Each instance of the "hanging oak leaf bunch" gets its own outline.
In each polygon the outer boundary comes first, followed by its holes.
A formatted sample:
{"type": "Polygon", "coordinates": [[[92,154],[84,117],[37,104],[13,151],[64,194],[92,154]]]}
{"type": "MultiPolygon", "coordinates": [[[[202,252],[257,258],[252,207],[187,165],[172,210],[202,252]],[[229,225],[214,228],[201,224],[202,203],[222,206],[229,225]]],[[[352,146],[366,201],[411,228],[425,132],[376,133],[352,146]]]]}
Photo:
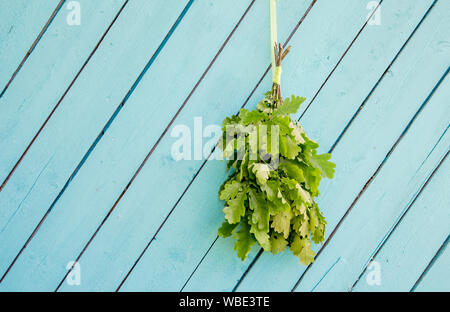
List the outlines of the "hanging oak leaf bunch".
{"type": "MultiPolygon", "coordinates": [[[[244,261],[255,243],[259,244],[264,250],[275,254],[289,248],[300,260],[301,264],[308,265],[314,261],[315,252],[311,248],[311,242],[323,244],[326,226],[326,222],[315,200],[319,193],[319,184],[322,178],[333,178],[335,164],[329,161],[331,154],[317,154],[318,143],[309,138],[302,127],[295,119],[291,119],[290,115],[296,113],[306,98],[292,96],[283,100],[281,96],[279,77],[274,80],[272,89],[257,106],[256,110],[241,109],[239,114],[225,119],[223,123],[223,135],[219,144],[227,161],[227,169],[230,173],[229,177],[222,185],[219,192],[219,199],[225,201],[224,213],[225,221],[218,231],[219,236],[224,237],[232,236],[236,239],[235,247],[238,257],[244,261]]],[[[281,74],[281,62],[288,52],[279,45],[275,48],[276,69],[275,76],[281,74]]]]}

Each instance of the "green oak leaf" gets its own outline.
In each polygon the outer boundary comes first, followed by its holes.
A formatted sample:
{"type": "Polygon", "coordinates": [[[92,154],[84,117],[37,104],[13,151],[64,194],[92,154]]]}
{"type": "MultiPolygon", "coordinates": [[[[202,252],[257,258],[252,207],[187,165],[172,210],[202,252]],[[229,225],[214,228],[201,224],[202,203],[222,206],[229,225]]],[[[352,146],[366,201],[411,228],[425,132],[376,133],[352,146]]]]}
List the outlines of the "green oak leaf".
{"type": "Polygon", "coordinates": [[[230,224],[226,221],[222,223],[222,225],[218,230],[218,236],[220,236],[224,238],[232,236],[233,233],[236,228],[237,228],[238,224],[230,224]]]}
{"type": "Polygon", "coordinates": [[[294,137],[297,144],[303,144],[306,142],[304,138],[304,135],[306,135],[302,127],[295,122],[291,122],[289,125],[290,129],[291,127],[291,132],[294,137]]]}
{"type": "Polygon", "coordinates": [[[259,230],[266,232],[268,232],[269,228],[270,213],[268,208],[263,193],[258,193],[252,189],[249,193],[249,205],[251,210],[253,210],[252,217],[251,219],[252,223],[256,225],[259,230]]]}
{"type": "Polygon", "coordinates": [[[318,244],[319,243],[323,243],[325,239],[326,222],[317,205],[318,204],[314,204],[309,211],[310,225],[312,236],[313,243],[314,242],[318,244]]]}
{"type": "Polygon", "coordinates": [[[295,159],[297,156],[302,150],[300,146],[296,144],[294,140],[289,136],[280,136],[279,145],[280,154],[288,159],[295,159]]]}
{"type": "Polygon", "coordinates": [[[312,195],[317,196],[319,195],[319,185],[322,178],[322,175],[320,170],[314,167],[306,165],[307,164],[300,164],[301,167],[306,181],[306,185],[310,191],[311,191],[312,195]]]}
{"type": "Polygon", "coordinates": [[[274,110],[273,114],[276,116],[277,115],[284,115],[295,114],[298,110],[300,106],[306,99],[306,98],[293,95],[292,94],[291,98],[287,98],[283,100],[282,104],[278,106],[278,108],[274,110]]]}
{"type": "Polygon", "coordinates": [[[250,111],[246,109],[241,109],[239,113],[239,116],[242,123],[247,126],[247,125],[252,124],[256,124],[263,121],[267,118],[267,115],[262,112],[256,110],[250,111]]]}
{"type": "Polygon", "coordinates": [[[289,160],[282,160],[281,162],[280,160],[279,168],[285,172],[287,176],[289,176],[296,180],[298,183],[302,183],[306,181],[299,163],[297,161],[289,160]]]}
{"type": "Polygon", "coordinates": [[[217,146],[222,149],[228,175],[219,190],[219,199],[225,201],[224,213],[226,220],[217,231],[220,237],[233,237],[236,241],[234,247],[239,258],[244,261],[247,257],[253,245],[257,244],[266,251],[276,254],[288,248],[299,258],[302,264],[307,265],[313,262],[315,253],[311,248],[311,243],[323,243],[325,239],[326,222],[315,200],[319,194],[319,186],[322,178],[333,178],[336,166],[330,160],[331,154],[316,154],[319,144],[308,137],[299,122],[289,116],[297,112],[304,98],[293,96],[282,101],[273,97],[273,92],[267,92],[265,97],[257,106],[257,110],[241,109],[238,114],[225,119],[223,123],[223,133],[217,146]]]}
{"type": "Polygon", "coordinates": [[[294,230],[303,238],[308,237],[310,233],[310,229],[309,218],[307,215],[301,215],[294,218],[294,221],[292,225],[294,230]]]}
{"type": "Polygon", "coordinates": [[[242,184],[236,181],[229,181],[229,182],[225,184],[223,189],[220,191],[219,195],[219,199],[224,200],[229,200],[236,197],[242,186],[242,184]]]}
{"type": "Polygon", "coordinates": [[[331,179],[335,176],[334,175],[336,165],[330,161],[329,161],[331,158],[331,154],[325,153],[327,154],[322,154],[318,155],[315,150],[313,151],[310,159],[309,160],[313,166],[321,171],[321,175],[325,178],[325,177],[331,179]]]}
{"type": "Polygon", "coordinates": [[[245,199],[246,201],[247,195],[246,191],[241,191],[237,193],[236,197],[227,201],[227,205],[223,210],[226,220],[231,224],[239,223],[241,219],[245,214],[246,209],[245,208],[244,203],[245,199]]]}
{"type": "Polygon", "coordinates": [[[271,244],[269,234],[268,235],[267,231],[258,229],[258,226],[254,224],[251,224],[250,234],[251,233],[252,233],[259,244],[265,251],[271,251],[271,244]]]}
{"type": "Polygon", "coordinates": [[[270,180],[271,181],[267,181],[267,183],[260,185],[262,191],[263,190],[265,192],[268,199],[268,200],[273,201],[274,201],[278,199],[278,195],[280,183],[278,181],[274,181],[270,180]]]}
{"type": "Polygon", "coordinates": [[[240,224],[240,229],[236,232],[233,235],[236,240],[234,247],[236,251],[239,258],[244,262],[248,255],[251,250],[251,247],[255,244],[255,240],[250,232],[250,227],[246,219],[244,218],[240,224]]]}

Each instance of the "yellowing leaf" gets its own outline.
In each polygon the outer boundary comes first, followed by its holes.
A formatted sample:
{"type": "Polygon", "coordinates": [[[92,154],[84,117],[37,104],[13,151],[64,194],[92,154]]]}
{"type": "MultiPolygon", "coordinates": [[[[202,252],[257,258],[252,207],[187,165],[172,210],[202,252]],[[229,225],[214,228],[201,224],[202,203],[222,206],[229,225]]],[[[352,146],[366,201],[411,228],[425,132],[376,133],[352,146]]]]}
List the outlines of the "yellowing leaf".
{"type": "Polygon", "coordinates": [[[302,216],[297,216],[294,220],[293,225],[293,229],[303,238],[308,237],[310,232],[310,228],[309,219],[307,215],[300,215],[302,216]]]}
{"type": "Polygon", "coordinates": [[[291,122],[289,125],[289,126],[292,130],[292,134],[294,137],[297,144],[304,144],[305,142],[305,140],[303,136],[304,132],[303,128],[299,125],[297,123],[291,122]]]}
{"type": "Polygon", "coordinates": [[[295,255],[299,258],[301,263],[307,266],[313,262],[314,262],[314,256],[317,254],[312,250],[311,249],[311,244],[309,240],[305,238],[300,238],[299,236],[295,235],[292,243],[290,248],[294,255],[295,255]]]}
{"type": "Polygon", "coordinates": [[[317,205],[318,204],[314,204],[309,211],[310,223],[310,227],[312,235],[312,238],[313,242],[317,243],[322,243],[325,239],[326,222],[317,205]]]}
{"type": "Polygon", "coordinates": [[[284,238],[287,239],[289,237],[290,229],[290,223],[292,216],[291,210],[286,212],[282,212],[274,216],[273,219],[271,226],[277,232],[281,234],[284,234],[284,238]]]}
{"type": "Polygon", "coordinates": [[[253,171],[256,177],[257,181],[260,185],[266,184],[267,180],[269,179],[270,167],[270,166],[266,164],[256,163],[252,165],[252,171],[253,171]]]}
{"type": "Polygon", "coordinates": [[[296,215],[302,215],[306,214],[307,208],[303,202],[299,202],[301,203],[296,203],[296,205],[294,205],[295,211],[297,212],[296,215]]]}
{"type": "Polygon", "coordinates": [[[312,199],[310,194],[302,188],[300,184],[297,184],[296,186],[299,196],[303,201],[304,202],[309,205],[310,204],[312,204],[312,199]]]}
{"type": "Polygon", "coordinates": [[[274,232],[272,232],[272,234],[270,238],[271,250],[271,252],[274,254],[278,254],[276,253],[284,251],[288,244],[288,243],[283,237],[283,236],[278,234],[274,232]]]}

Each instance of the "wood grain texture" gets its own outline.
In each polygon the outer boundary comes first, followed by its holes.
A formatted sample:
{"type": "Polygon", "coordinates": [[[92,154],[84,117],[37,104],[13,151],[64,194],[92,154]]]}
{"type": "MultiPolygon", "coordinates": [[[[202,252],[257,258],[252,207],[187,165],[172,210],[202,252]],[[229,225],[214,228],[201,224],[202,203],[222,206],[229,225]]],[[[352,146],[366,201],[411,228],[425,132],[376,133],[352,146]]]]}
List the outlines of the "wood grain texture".
{"type": "Polygon", "coordinates": [[[427,125],[430,117],[437,113],[448,117],[449,111],[442,103],[442,98],[449,95],[446,89],[441,94],[436,93],[420,114],[397,147],[374,179],[370,187],[361,197],[340,226],[339,230],[318,258],[315,263],[302,279],[297,290],[338,290],[345,291],[349,290],[376,249],[412,200],[412,196],[426,180],[445,153],[449,143],[444,141],[438,146],[435,154],[428,156],[437,141],[448,125],[436,121],[436,127],[427,125]],[[409,150],[409,145],[416,141],[417,148],[413,154],[409,150]],[[391,176],[395,168],[395,177],[391,176]],[[333,265],[332,271],[327,270],[333,265]],[[383,213],[379,213],[380,206],[383,213]],[[417,143],[423,142],[424,146],[417,143]],[[358,246],[357,251],[354,246],[358,246]],[[347,255],[351,253],[351,258],[347,255]]]}
{"type": "Polygon", "coordinates": [[[434,261],[430,263],[428,269],[424,274],[420,280],[418,280],[413,291],[427,291],[444,292],[448,292],[450,288],[449,281],[449,276],[448,265],[450,262],[449,249],[447,248],[449,239],[448,236],[441,248],[435,256],[434,261]]]}
{"type": "MultiPolygon", "coordinates": [[[[427,40],[427,31],[434,27],[434,23],[441,23],[437,18],[426,31],[422,31],[422,39],[417,39],[418,31],[413,37],[391,67],[383,69],[374,77],[373,84],[386,69],[386,73],[368,98],[363,94],[355,102],[363,107],[334,151],[333,158],[338,165],[335,179],[331,183],[327,182],[321,190],[322,196],[319,200],[319,205],[324,208],[328,217],[328,235],[332,231],[380,164],[395,141],[401,134],[404,128],[400,124],[399,116],[405,113],[400,107],[409,107],[411,115],[402,117],[405,126],[416,112],[410,104],[416,100],[413,94],[411,99],[400,99],[408,94],[407,90],[399,91],[398,98],[393,97],[393,92],[400,87],[393,84],[393,80],[403,82],[404,77],[413,77],[407,70],[402,77],[395,73],[395,69],[408,68],[411,60],[404,54],[409,54],[413,57],[418,58],[417,47],[422,45],[421,40],[427,40]],[[370,148],[360,142],[371,142],[370,148]],[[386,118],[387,114],[391,114],[391,123],[386,118]],[[379,132],[384,129],[388,130],[385,132],[379,132]],[[366,112],[370,106],[370,113],[366,112]],[[415,46],[413,41],[418,40],[415,46]],[[365,114],[365,119],[360,118],[365,114]],[[374,128],[367,128],[369,125],[374,128]],[[376,114],[377,118],[372,117],[376,114]]],[[[248,287],[258,287],[255,285],[266,285],[272,289],[279,289],[288,290],[293,287],[303,273],[305,269],[300,267],[296,259],[283,255],[275,257],[262,255],[264,263],[254,267],[255,273],[249,273],[246,278],[263,276],[262,271],[266,267],[273,265],[277,268],[269,278],[273,283],[249,281],[248,287]],[[292,274],[294,269],[298,270],[297,277],[292,274]],[[285,288],[274,282],[279,280],[285,288]]],[[[440,65],[440,73],[436,71],[435,78],[427,85],[428,90],[422,92],[422,101],[424,101],[431,90],[446,70],[445,62],[440,65]]],[[[314,131],[315,127],[319,127],[324,123],[314,122],[311,110],[311,115],[306,114],[304,122],[306,128],[314,131]]],[[[334,96],[328,97],[330,109],[333,109],[335,102],[331,99],[338,99],[337,93],[341,90],[338,86],[329,90],[335,92],[334,96]]],[[[342,81],[352,81],[350,77],[335,75],[337,86],[342,81]]],[[[389,11],[387,3],[382,3],[383,12],[389,11]]],[[[243,280],[241,290],[247,289],[247,282],[243,280]]],[[[319,112],[318,117],[324,119],[324,110],[319,112]]],[[[321,143],[328,136],[316,137],[321,143]]],[[[417,77],[417,85],[422,85],[422,78],[417,77]]],[[[427,57],[423,57],[424,69],[427,68],[426,61],[427,57]]],[[[364,71],[364,75],[359,78],[364,81],[368,74],[364,71]]],[[[408,89],[414,87],[405,82],[404,86],[408,89]]],[[[352,64],[350,54],[347,68],[352,64]]],[[[347,106],[349,102],[344,100],[341,104],[347,106]]],[[[416,109],[422,104],[419,100],[416,104],[416,109]]],[[[335,133],[334,141],[340,136],[335,133]]],[[[336,109],[334,116],[340,116],[336,109]]],[[[330,139],[330,145],[324,147],[330,147],[333,141],[330,139]]],[[[327,89],[322,95],[327,95],[327,89]]],[[[429,53],[433,53],[432,46],[429,53]]],[[[334,84],[331,80],[330,87],[334,84]]],[[[421,17],[417,16],[417,22],[421,17]]],[[[354,112],[359,108],[355,107],[354,112]]],[[[389,23],[385,26],[389,28],[389,23]]],[[[393,21],[397,20],[394,16],[393,21]]]]}
{"type": "Polygon", "coordinates": [[[188,2],[173,1],[174,6],[167,6],[167,1],[150,2],[143,0],[131,2],[119,18],[113,32],[109,33],[89,64],[77,81],[76,88],[72,88],[65,98],[63,102],[28,153],[0,195],[0,206],[7,207],[0,217],[2,230],[0,240],[2,245],[8,243],[8,251],[1,259],[1,273],[4,273],[8,266],[42,219],[52,208],[58,195],[90,147],[115,111],[123,102],[124,98],[181,13],[188,2]],[[145,40],[123,40],[131,34],[145,34],[145,40]],[[148,12],[154,15],[149,17],[148,12]]]}
{"type": "MultiPolygon", "coordinates": [[[[412,289],[417,281],[417,277],[427,270],[428,265],[434,266],[433,257],[440,258],[445,251],[446,243],[442,243],[448,236],[447,232],[450,221],[450,194],[445,190],[449,182],[449,160],[445,159],[434,175],[429,178],[429,182],[419,194],[417,199],[404,213],[404,217],[399,222],[398,228],[384,241],[380,252],[372,259],[380,264],[381,272],[381,278],[380,285],[370,285],[366,282],[371,270],[367,271],[360,278],[353,291],[408,291],[412,289]],[[443,251],[439,252],[441,246],[443,251]]],[[[445,276],[440,276],[438,289],[442,291],[450,289],[450,285],[445,276]]],[[[422,285],[421,289],[426,289],[426,285],[422,285]]],[[[447,144],[450,143],[447,137],[447,144]]],[[[426,271],[424,277],[428,275],[426,271]]],[[[424,283],[431,284],[429,281],[424,283]]],[[[418,284],[422,283],[422,279],[418,284]]]]}
{"type": "MultiPolygon", "coordinates": [[[[116,287],[120,284],[158,228],[177,200],[176,194],[181,194],[202,161],[189,161],[189,167],[183,161],[175,162],[170,153],[170,147],[174,140],[170,136],[170,129],[150,158],[148,162],[131,186],[86,252],[85,258],[87,263],[96,263],[103,254],[108,254],[109,250],[120,253],[122,257],[101,259],[109,264],[109,270],[117,268],[116,287]],[[168,196],[168,187],[173,189],[174,195],[168,196]],[[144,204],[134,204],[146,200],[144,204]],[[147,182],[142,185],[143,177],[147,182]],[[131,236],[123,236],[128,232],[131,236]]],[[[267,59],[271,52],[266,50],[267,43],[263,40],[268,19],[268,13],[264,4],[256,2],[222,51],[211,70],[206,76],[177,118],[176,124],[186,124],[192,126],[194,116],[203,116],[203,124],[219,123],[222,118],[221,111],[226,110],[232,113],[233,108],[227,98],[233,95],[243,99],[251,90],[268,64],[267,59]],[[262,39],[253,42],[248,42],[249,33],[262,39]],[[255,78],[248,81],[244,78],[250,74],[255,78]],[[260,56],[256,51],[263,51],[260,56]],[[217,94],[219,88],[223,89],[217,94]]],[[[280,26],[280,33],[286,38],[307,6],[302,6],[289,14],[285,10],[286,22],[291,22],[280,26]]],[[[147,152],[152,148],[146,137],[135,137],[128,143],[147,152]]],[[[135,120],[135,113],[118,116],[123,119],[124,124],[130,124],[130,120],[135,120]]],[[[171,287],[184,284],[183,275],[176,280],[167,281],[171,287]]],[[[241,17],[237,15],[229,25],[231,31],[241,17]]],[[[243,100],[235,101],[234,111],[237,111],[243,100]]],[[[94,271],[93,280],[102,279],[102,275],[94,271]]],[[[140,94],[135,100],[143,103],[137,105],[145,105],[145,101],[140,94]]],[[[112,145],[102,145],[102,149],[118,148],[112,145]]],[[[241,16],[250,2],[241,7],[241,16]]],[[[228,7],[227,1],[216,3],[228,7]]],[[[180,98],[177,102],[179,106],[185,98],[180,98]]],[[[112,203],[105,202],[107,208],[111,207],[112,203]]],[[[121,131],[123,125],[113,131],[121,131]]],[[[212,61],[213,53],[207,60],[212,61]]],[[[151,281],[163,284],[156,279],[151,281]]],[[[125,186],[128,180],[121,183],[125,186]]],[[[221,39],[220,44],[224,41],[225,37],[221,39]]],[[[116,198],[121,193],[116,193],[116,198]]],[[[155,269],[155,274],[160,272],[155,269]]],[[[146,157],[144,152],[142,158],[146,157]]]]}
{"type": "Polygon", "coordinates": [[[0,189],[3,189],[24,157],[50,119],[93,55],[114,22],[126,0],[114,0],[103,10],[104,5],[100,2],[84,1],[79,2],[84,14],[82,22],[87,26],[78,25],[70,26],[66,23],[67,12],[61,11],[57,15],[48,31],[48,35],[43,38],[15,79],[15,83],[9,87],[6,93],[0,100],[0,130],[3,134],[0,140],[0,148],[5,151],[1,156],[0,189]]]}
{"type": "MultiPolygon", "coordinates": [[[[19,0],[6,5],[12,14],[0,13],[0,78],[0,92],[16,70],[14,78],[0,99],[0,181],[4,186],[0,191],[0,291],[22,290],[47,291],[374,291],[444,291],[450,289],[448,278],[449,172],[450,74],[449,0],[380,0],[381,25],[367,25],[367,1],[343,0],[278,1],[279,38],[294,47],[285,61],[283,73],[283,95],[295,94],[309,98],[296,115],[310,136],[321,143],[320,152],[332,151],[337,167],[335,179],[321,184],[319,204],[328,222],[326,245],[313,247],[319,253],[314,264],[305,269],[289,251],[273,256],[262,252],[255,246],[244,264],[235,256],[232,239],[217,239],[217,229],[223,220],[222,205],[216,193],[227,175],[224,162],[203,159],[175,161],[171,154],[173,128],[183,124],[194,130],[194,119],[201,117],[203,127],[218,123],[244,106],[254,108],[264,92],[270,89],[269,6],[265,0],[131,0],[95,1],[81,0],[82,25],[67,26],[65,6],[55,11],[61,1],[19,0]],[[67,284],[68,262],[77,260],[81,266],[81,285],[67,284]],[[381,285],[367,283],[371,260],[381,264],[381,285]]],[[[214,138],[204,150],[206,158],[214,146],[214,138]]]]}
{"type": "Polygon", "coordinates": [[[8,84],[16,73],[27,59],[34,49],[51,23],[55,13],[59,11],[64,1],[58,0],[40,1],[19,0],[15,1],[1,1],[0,6],[0,62],[1,66],[0,75],[0,97],[2,96],[8,84]]]}
{"type": "MultiPolygon", "coordinates": [[[[420,10],[414,11],[411,6],[405,6],[405,3],[387,1],[382,4],[383,15],[386,23],[381,29],[368,27],[363,31],[338,68],[319,94],[315,102],[304,115],[301,121],[310,135],[321,143],[320,149],[324,152],[330,149],[342,132],[351,118],[370,93],[371,89],[386,69],[407,38],[424,14],[423,9],[430,5],[431,1],[420,10]],[[400,41],[391,30],[389,25],[395,20],[400,26],[402,22],[404,28],[399,27],[397,36],[404,36],[400,41]],[[405,10],[400,14],[404,19],[397,21],[396,13],[401,9],[405,10]],[[413,19],[408,13],[416,14],[413,19]],[[374,57],[368,59],[367,54],[374,57]],[[404,30],[409,28],[409,32],[404,30]]],[[[263,254],[239,286],[238,290],[290,290],[300,275],[303,267],[299,265],[298,260],[289,253],[284,253],[280,255],[263,254]],[[265,273],[267,267],[275,268],[265,273]]],[[[335,198],[331,197],[325,202],[327,196],[333,196],[328,187],[336,187],[334,196],[340,196],[347,201],[346,205],[350,205],[351,201],[350,196],[355,196],[363,186],[363,178],[357,183],[355,171],[349,171],[350,162],[347,166],[341,162],[338,155],[333,154],[333,159],[338,165],[336,177],[333,181],[323,181],[321,192],[323,196],[319,199],[320,206],[326,211],[328,216],[336,210],[337,203],[335,198]],[[342,194],[344,187],[353,188],[353,193],[342,194]],[[341,170],[349,173],[341,178],[341,170]],[[352,182],[349,186],[348,178],[352,178],[352,182]]],[[[347,149],[354,150],[359,146],[366,154],[371,151],[357,143],[353,143],[347,149]]],[[[330,222],[333,218],[328,218],[328,234],[338,221],[330,222]]],[[[217,257],[211,256],[211,260],[206,259],[212,263],[217,261],[217,257]]],[[[349,155],[344,147],[345,156],[341,159],[347,159],[349,155]]],[[[362,167],[360,173],[369,174],[362,167]]],[[[361,132],[360,128],[356,130],[356,134],[361,132]]],[[[201,285],[198,278],[196,285],[201,285]]]]}

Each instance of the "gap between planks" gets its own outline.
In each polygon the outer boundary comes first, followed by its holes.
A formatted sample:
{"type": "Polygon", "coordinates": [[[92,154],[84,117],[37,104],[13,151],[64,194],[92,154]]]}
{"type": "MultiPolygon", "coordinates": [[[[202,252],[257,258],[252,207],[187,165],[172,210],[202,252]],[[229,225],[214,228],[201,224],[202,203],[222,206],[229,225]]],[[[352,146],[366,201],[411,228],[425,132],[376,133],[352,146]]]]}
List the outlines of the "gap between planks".
{"type": "Polygon", "coordinates": [[[410,35],[400,49],[389,65],[374,86],[362,104],[354,114],[349,122],[341,133],[338,138],[330,149],[329,153],[332,153],[336,146],[340,141],[350,125],[359,114],[374,92],[378,86],[387,74],[393,65],[401,54],[417,31],[423,23],[431,11],[434,7],[438,0],[434,0],[430,7],[426,12],[423,17],[410,35]]]}
{"type": "MultiPolygon", "coordinates": [[[[90,154],[107,130],[146,72],[169,38],[184,16],[194,0],[190,0],[180,16],[171,29],[155,54],[144,69],[132,87],[114,113],[88,151],[67,181],[64,186],[26,242],[14,259],[0,280],[0,284],[4,279],[24,250],[36,234],[55,205],[86,160],[90,154]]],[[[121,194],[114,205],[109,212],[86,245],[77,259],[79,259],[110,215],[143,167],[148,159],[179,114],[197,88],[227,44],[238,27],[256,0],[253,0],[212,61],[204,73],[180,108],[149,153],[121,194]]],[[[95,52],[103,39],[118,17],[128,1],[127,0],[108,29],[102,37],[96,48],[92,53],[66,91],[63,96],[54,108],[17,163],[6,179],[0,187],[0,192],[25,155],[57,108],[95,52]]],[[[313,0],[311,4],[306,12],[289,36],[285,46],[297,30],[317,0],[313,0]]],[[[253,94],[269,70],[270,70],[270,65],[252,92],[253,94]]],[[[200,172],[206,162],[206,160],[189,185],[190,186],[195,178],[200,172]]],[[[73,268],[72,267],[58,286],[57,291],[64,280],[73,268]]],[[[242,107],[246,105],[251,96],[250,95],[242,107]]],[[[177,203],[181,200],[182,196],[186,193],[187,188],[179,199],[177,203]]],[[[155,235],[156,235],[165,223],[164,221],[155,235]]]]}
{"type": "MultiPolygon", "coordinates": [[[[55,205],[86,160],[92,151],[103,136],[125,103],[137,86],[168,40],[192,4],[194,0],[189,0],[184,9],[159,46],[146,65],[128,92],[102,130],[96,139],[68,179],[59,193],[34,230],[12,262],[9,266],[0,280],[0,284],[2,282],[17,260],[38,231],[55,205]]],[[[14,171],[22,159],[50,118],[78,77],[106,36],[129,1],[127,0],[126,1],[118,12],[110,25],[83,66],[58,103],[54,108],[30,144],[13,169],[14,171]]],[[[0,187],[0,192],[4,186],[13,172],[10,172],[7,178],[0,187]]]]}
{"type": "Polygon", "coordinates": [[[94,55],[106,36],[129,1],[130,0],[126,0],[116,15],[113,20],[96,45],[93,50],[88,57],[65,91],[43,123],[20,157],[11,170],[5,179],[0,186],[0,192],[1,192],[12,176],[17,168],[20,164],[27,153],[36,140],[51,118],[74,84],[79,77],[86,66],[94,55]]]}
{"type": "MultiPolygon", "coordinates": [[[[301,115],[298,120],[300,120],[309,108],[323,88],[340,64],[359,36],[367,25],[369,20],[376,12],[383,1],[381,0],[370,16],[368,18],[349,45],[322,84],[307,107],[305,109],[301,115]]],[[[260,249],[255,257],[236,284],[233,288],[232,292],[236,291],[240,284],[262,254],[264,249],[260,248],[260,249]]],[[[308,9],[283,46],[286,47],[288,43],[299,27],[307,15],[314,5],[316,1],[313,1],[308,9]]],[[[246,105],[249,100],[271,68],[270,64],[266,71],[252,92],[243,105],[242,108],[246,105]]],[[[206,162],[213,153],[217,145],[213,149],[208,157],[202,165],[199,171],[202,169],[206,162]]],[[[207,253],[208,253],[215,241],[208,250],[207,253]]],[[[205,258],[206,254],[205,255],[201,261],[205,258]]],[[[192,179],[194,180],[197,175],[192,179]]],[[[188,187],[189,187],[192,182],[191,182],[188,187]]],[[[185,194],[183,192],[182,196],[185,194]]],[[[185,283],[187,284],[189,280],[185,283]]],[[[197,269],[200,264],[196,268],[197,269]]],[[[193,274],[189,278],[191,278],[193,274]]]]}
{"type": "MultiPolygon", "coordinates": [[[[350,126],[354,121],[357,117],[388,72],[419,28],[437,2],[437,0],[435,0],[425,14],[421,20],[407,39],[398,52],[374,86],[371,90],[358,109],[344,128],[340,134],[337,139],[327,153],[332,153],[335,148],[342,138],[347,131],[350,126]]],[[[236,291],[239,286],[250,270],[262,254],[264,249],[260,249],[258,253],[233,289],[233,292],[236,291]]],[[[339,61],[340,63],[353,44],[364,28],[368,24],[366,23],[352,42],[351,44],[339,61]]],[[[309,265],[298,281],[292,289],[292,291],[297,287],[299,283],[303,276],[309,268],[309,265]]],[[[313,100],[316,98],[320,91],[331,76],[331,73],[327,78],[325,82],[320,88],[313,100]]],[[[309,105],[302,114],[299,119],[300,120],[310,105],[309,105]]],[[[327,240],[321,249],[323,249],[327,243],[328,239],[327,240]]],[[[339,62],[333,70],[333,73],[339,64],[339,62]]],[[[321,251],[319,251],[316,257],[318,257],[321,251]]],[[[339,226],[342,220],[341,220],[337,226],[339,226]]],[[[373,11],[376,12],[378,7],[373,11]]],[[[378,4],[381,5],[382,1],[378,4]]],[[[330,234],[333,235],[334,231],[330,234]]],[[[329,239],[332,237],[330,235],[329,239]]]]}
{"type": "MultiPolygon", "coordinates": [[[[50,25],[53,21],[55,17],[58,13],[66,0],[60,0],[60,1],[55,9],[45,24],[41,31],[38,35],[25,55],[21,62],[17,68],[14,72],[4,88],[0,94],[0,98],[3,96],[10,85],[27,60],[43,36],[46,32],[50,25]]],[[[1,190],[2,186],[1,188],[0,186],[0,192],[1,190]]]]}
{"type": "MultiPolygon", "coordinates": [[[[408,131],[412,125],[436,91],[449,72],[450,68],[449,67],[441,78],[437,83],[424,102],[419,108],[407,125],[394,144],[388,152],[383,160],[373,174],[368,180],[362,189],[351,204],[332,232],[318,252],[316,258],[320,256],[321,252],[325,249],[329,242],[333,237],[336,232],[345,219],[349,214],[359,199],[368,188],[372,182],[376,177],[395,149],[401,141],[404,136],[408,131]]],[[[295,290],[301,282],[303,278],[309,270],[313,264],[310,264],[302,274],[291,290],[291,291],[295,291],[295,290]]]]}
{"type": "MultiPolygon", "coordinates": [[[[0,193],[4,187],[28,151],[39,135],[50,119],[77,79],[92,57],[95,53],[109,31],[127,4],[129,0],[126,0],[103,35],[75,77],[58,102],[53,109],[29,144],[4,181],[0,187],[0,193]]],[[[34,230],[12,262],[3,275],[0,279],[0,283],[2,282],[18,258],[29,243],[35,235],[51,211],[54,205],[59,198],[61,194],[58,194],[58,196],[44,215],[34,230]]],[[[70,177],[69,180],[71,181],[73,177],[70,177]]]]}
{"type": "MultiPolygon", "coordinates": [[[[202,164],[181,195],[166,217],[144,249],[134,264],[120,284],[116,290],[116,292],[119,291],[122,286],[135,267],[147,250],[152,242],[155,238],[179,203],[194,181],[205,165],[213,153],[217,145],[216,145],[202,164]]],[[[292,37],[298,29],[314,5],[318,0],[313,0],[308,8],[302,17],[288,37],[288,38],[282,47],[286,47],[292,37]]],[[[252,96],[271,68],[270,64],[261,78],[257,83],[255,87],[251,92],[249,96],[241,107],[242,108],[245,106],[252,96]]],[[[186,286],[190,279],[201,264],[203,260],[211,249],[218,238],[217,236],[214,241],[210,246],[188,279],[183,286],[182,289],[186,286]]]]}
{"type": "Polygon", "coordinates": [[[441,246],[436,253],[429,263],[411,289],[410,292],[414,292],[418,286],[419,286],[423,279],[432,267],[437,260],[442,254],[447,247],[448,243],[450,239],[450,235],[449,235],[441,246]]]}
{"type": "MultiPolygon", "coordinates": [[[[389,231],[386,238],[384,238],[382,242],[377,247],[375,252],[359,276],[350,289],[351,292],[356,285],[357,285],[361,278],[367,270],[369,265],[375,258],[382,249],[391,236],[407,214],[410,209],[423,192],[435,174],[439,169],[443,163],[446,159],[450,152],[449,150],[445,155],[438,164],[422,186],[417,194],[416,193],[411,202],[406,209],[401,215],[394,225],[389,231]]],[[[420,277],[413,287],[413,290],[421,279],[431,262],[430,263],[420,276],[420,277]]],[[[437,254],[432,258],[434,259],[437,254]]]]}
{"type": "MultiPolygon", "coordinates": [[[[252,1],[236,25],[226,39],[210,63],[207,68],[176,113],[149,152],[132,177],[110,210],[87,243],[77,258],[76,262],[81,258],[83,254],[109,217],[138,175],[162,139],[183,109],[214,64],[217,59],[222,52],[237,29],[255,2],[257,0],[252,0],[252,1]]],[[[160,48],[162,49],[169,38],[187,12],[194,0],[190,0],[180,16],[163,42],[160,48]]],[[[73,268],[73,265],[61,281],[55,291],[57,291],[73,268]]],[[[140,81],[145,72],[143,72],[139,80],[131,91],[124,100],[125,102],[131,94],[131,93],[140,81]]],[[[119,289],[131,272],[130,270],[125,278],[119,286],[119,289]]],[[[113,119],[108,122],[108,127],[112,123],[113,119]]],[[[157,234],[164,224],[163,222],[157,232],[157,234]]],[[[140,256],[133,266],[134,267],[140,259],[140,256]]],[[[101,135],[95,143],[96,144],[101,139],[101,135]]],[[[107,128],[102,131],[102,137],[107,128]]],[[[118,111],[112,116],[114,117],[117,115],[118,111]]],[[[146,250],[150,244],[149,242],[145,249],[146,250]]],[[[87,158],[90,153],[84,156],[87,158]]],[[[90,148],[95,148],[95,145],[90,148]]],[[[120,109],[123,105],[121,103],[120,109]]],[[[153,241],[154,236],[151,241],[153,241]]]]}

